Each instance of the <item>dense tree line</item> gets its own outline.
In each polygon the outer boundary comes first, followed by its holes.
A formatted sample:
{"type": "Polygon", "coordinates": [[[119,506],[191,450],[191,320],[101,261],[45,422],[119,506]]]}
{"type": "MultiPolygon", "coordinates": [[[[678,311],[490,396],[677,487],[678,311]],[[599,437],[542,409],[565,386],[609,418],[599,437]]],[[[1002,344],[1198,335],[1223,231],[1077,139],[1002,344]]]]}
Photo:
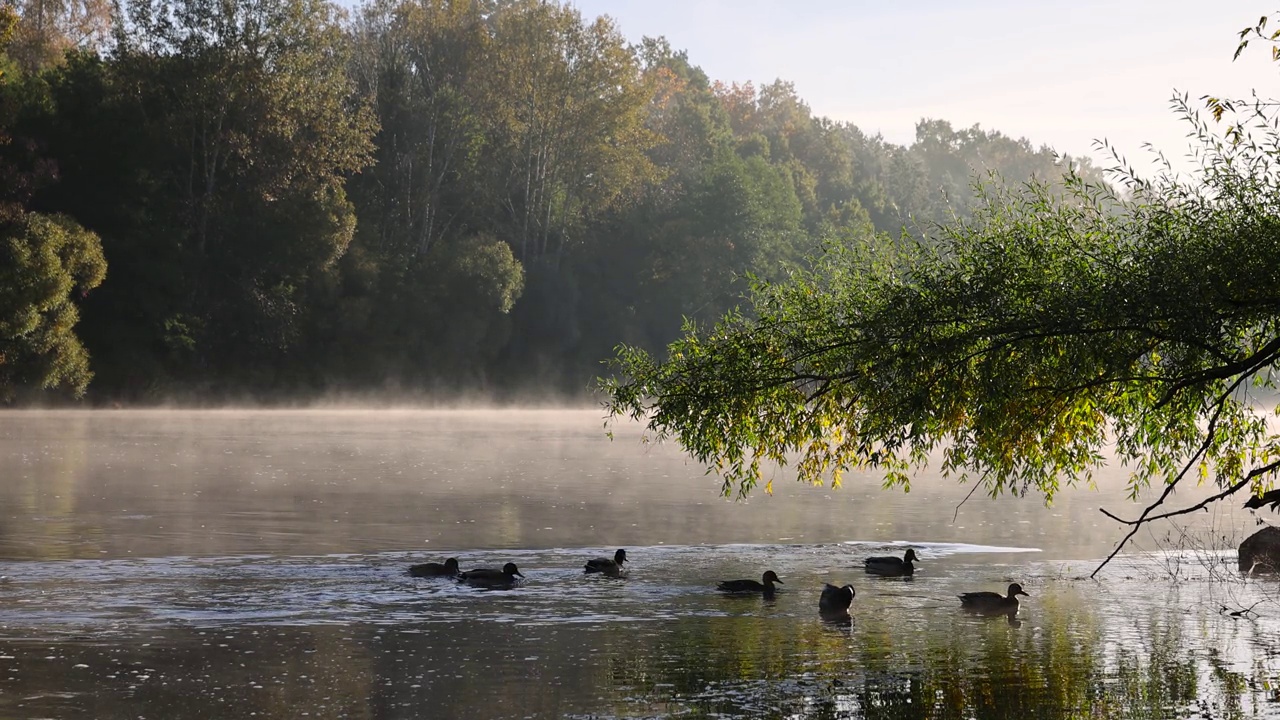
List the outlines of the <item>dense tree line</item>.
{"type": "Polygon", "coordinates": [[[804,267],[819,246],[864,247],[926,234],[929,224],[973,212],[973,172],[996,172],[1011,182],[1058,177],[1069,164],[1089,176],[1089,165],[993,132],[924,119],[913,144],[903,147],[813,113],[786,81],[756,86],[718,83],[659,38],[629,45],[609,18],[583,18],[574,8],[538,0],[376,0],[348,13],[323,0],[127,0],[113,7],[95,0],[5,0],[0,19],[0,397],[10,399],[49,389],[102,401],[148,401],[175,395],[211,400],[409,388],[430,392],[583,394],[619,342],[656,350],[679,336],[683,319],[713,320],[738,304],[750,277],[780,279],[804,267]]]}

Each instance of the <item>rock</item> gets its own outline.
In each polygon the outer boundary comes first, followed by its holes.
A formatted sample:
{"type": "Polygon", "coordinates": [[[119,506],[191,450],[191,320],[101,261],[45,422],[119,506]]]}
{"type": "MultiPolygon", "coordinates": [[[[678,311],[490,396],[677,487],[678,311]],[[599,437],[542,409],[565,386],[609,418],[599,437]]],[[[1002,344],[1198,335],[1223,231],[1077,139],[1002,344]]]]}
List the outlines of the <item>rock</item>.
{"type": "Polygon", "coordinates": [[[1269,526],[1260,530],[1243,541],[1239,547],[1238,556],[1238,566],[1240,571],[1246,573],[1271,573],[1280,572],[1280,527],[1269,526]]]}

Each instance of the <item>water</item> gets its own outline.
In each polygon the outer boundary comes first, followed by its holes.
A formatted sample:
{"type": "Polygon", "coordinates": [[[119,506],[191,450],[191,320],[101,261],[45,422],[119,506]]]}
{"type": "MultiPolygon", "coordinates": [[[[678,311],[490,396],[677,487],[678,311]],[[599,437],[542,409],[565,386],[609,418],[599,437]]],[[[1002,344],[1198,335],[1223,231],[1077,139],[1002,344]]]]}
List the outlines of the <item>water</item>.
{"type": "MultiPolygon", "coordinates": [[[[1088,575],[1121,534],[1097,507],[1133,517],[1140,507],[1124,502],[1117,470],[1100,477],[1101,491],[1070,490],[1050,509],[1033,498],[964,499],[969,489],[925,473],[908,494],[880,490],[872,477],[853,477],[838,491],[775,480],[776,495],[735,503],[718,498],[718,483],[671,448],[641,444],[636,427],[621,427],[610,443],[597,412],[296,412],[0,412],[0,717],[185,718],[727,718],[1280,717],[1280,589],[1274,581],[1238,578],[1233,547],[1253,529],[1253,515],[1224,506],[1139,535],[1139,543],[1093,581],[1088,575]],[[403,574],[407,565],[450,556],[467,568],[517,562],[527,581],[512,591],[489,591],[403,574]],[[1016,580],[1029,592],[1016,619],[974,616],[959,610],[958,592],[1001,589],[1016,580]],[[914,579],[874,578],[861,573],[863,556],[902,552],[909,543],[922,557],[914,579]],[[823,622],[815,610],[823,582],[852,583],[857,591],[849,624],[823,622]],[[717,580],[757,577],[769,568],[786,583],[775,597],[724,597],[713,590],[717,580]],[[581,563],[621,546],[632,560],[625,579],[584,576],[581,563]]],[[[1181,491],[1175,501],[1187,504],[1206,492],[1181,491]]]]}

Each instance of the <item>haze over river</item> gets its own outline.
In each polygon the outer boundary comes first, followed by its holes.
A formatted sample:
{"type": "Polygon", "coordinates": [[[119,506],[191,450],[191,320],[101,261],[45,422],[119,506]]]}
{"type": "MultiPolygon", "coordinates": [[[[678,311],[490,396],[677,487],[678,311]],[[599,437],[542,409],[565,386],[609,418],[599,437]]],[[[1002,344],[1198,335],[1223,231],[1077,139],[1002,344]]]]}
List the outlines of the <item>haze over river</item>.
{"type": "MultiPolygon", "coordinates": [[[[1123,468],[1107,468],[1097,478],[1100,490],[1066,489],[1051,508],[1036,497],[989,499],[933,472],[916,476],[910,493],[881,490],[878,476],[850,476],[839,490],[800,485],[779,473],[771,495],[734,503],[719,496],[719,480],[672,447],[642,443],[638,426],[619,425],[611,442],[598,409],[575,411],[17,411],[0,413],[0,718],[837,718],[1280,717],[1280,584],[1237,575],[1234,548],[1260,518],[1238,508],[1244,498],[1152,528],[1094,581],[1087,577],[1123,533],[1098,507],[1132,518],[1142,506],[1124,500],[1123,468]],[[516,562],[527,580],[508,592],[406,576],[407,565],[453,556],[467,569],[516,562]],[[1030,592],[1015,620],[968,615],[960,610],[957,592],[1003,589],[1014,581],[1030,592]],[[719,579],[756,578],[771,568],[786,583],[774,599],[725,597],[714,590],[719,579]],[[823,582],[855,585],[851,623],[824,623],[815,610],[823,582]],[[867,577],[862,557],[903,552],[908,545],[921,557],[913,579],[867,577]],[[582,563],[622,547],[632,561],[624,579],[583,575],[582,563]]],[[[1179,507],[1209,493],[1192,488],[1173,497],[1179,507]]]]}

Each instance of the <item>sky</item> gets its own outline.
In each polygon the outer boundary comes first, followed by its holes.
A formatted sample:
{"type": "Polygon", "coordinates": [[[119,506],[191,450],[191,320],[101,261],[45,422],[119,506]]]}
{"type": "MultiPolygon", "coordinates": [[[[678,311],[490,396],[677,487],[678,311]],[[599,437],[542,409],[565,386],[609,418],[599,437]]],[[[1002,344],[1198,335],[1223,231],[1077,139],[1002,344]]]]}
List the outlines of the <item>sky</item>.
{"type": "Polygon", "coordinates": [[[587,17],[609,14],[629,41],[663,35],[714,80],[765,83],[778,79],[791,81],[815,114],[850,123],[895,143],[911,143],[916,122],[923,118],[945,119],[960,128],[976,124],[1064,152],[1106,160],[1093,141],[1105,138],[1142,172],[1153,167],[1145,142],[1163,151],[1180,171],[1187,169],[1188,127],[1169,107],[1175,92],[1188,94],[1198,109],[1205,94],[1223,97],[1280,96],[1280,63],[1271,62],[1270,48],[1257,43],[1233,62],[1239,31],[1278,9],[1274,1],[1149,0],[1052,2],[1033,0],[912,0],[570,0],[587,17]]]}

